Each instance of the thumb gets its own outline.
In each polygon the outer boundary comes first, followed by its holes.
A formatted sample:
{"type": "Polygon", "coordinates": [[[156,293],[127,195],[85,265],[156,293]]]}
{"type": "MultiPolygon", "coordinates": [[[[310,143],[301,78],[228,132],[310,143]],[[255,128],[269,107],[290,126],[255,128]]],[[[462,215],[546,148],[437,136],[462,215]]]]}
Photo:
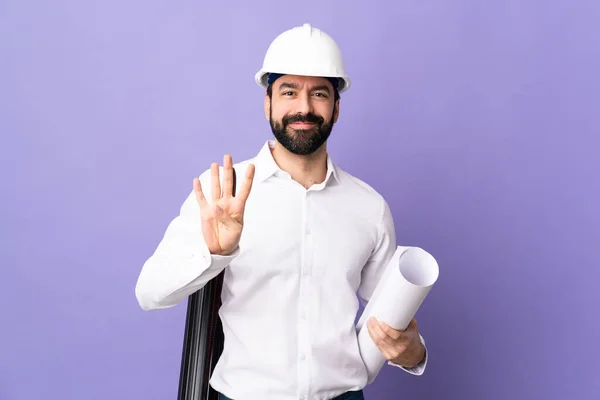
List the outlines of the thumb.
{"type": "Polygon", "coordinates": [[[217,204],[215,207],[215,216],[217,220],[218,221],[224,225],[228,230],[234,230],[239,229],[240,224],[226,212],[220,207],[217,204]]]}

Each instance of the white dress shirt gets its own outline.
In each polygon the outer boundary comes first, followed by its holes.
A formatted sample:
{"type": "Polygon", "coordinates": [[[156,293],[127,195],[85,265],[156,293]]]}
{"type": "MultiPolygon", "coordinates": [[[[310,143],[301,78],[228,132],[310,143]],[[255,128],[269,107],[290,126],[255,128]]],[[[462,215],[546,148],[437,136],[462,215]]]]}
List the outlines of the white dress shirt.
{"type": "MultiPolygon", "coordinates": [[[[238,249],[230,256],[212,256],[202,238],[200,211],[193,192],[185,200],[178,215],[170,223],[154,254],[143,265],[136,287],[137,300],[144,310],[164,309],[180,303],[225,269],[220,314],[225,335],[224,349],[209,383],[214,389],[235,400],[326,400],[348,391],[365,388],[367,381],[367,373],[359,352],[355,322],[361,299],[368,301],[397,245],[393,217],[385,199],[370,186],[342,170],[328,156],[326,181],[306,189],[278,167],[271,154],[272,141],[267,141],[256,157],[236,164],[237,182],[241,184],[249,162],[256,166],[252,190],[246,204],[243,231],[238,249]]],[[[210,170],[199,176],[205,196],[210,201],[210,170]]],[[[423,373],[428,356],[413,369],[399,367],[417,376],[423,373]]]]}

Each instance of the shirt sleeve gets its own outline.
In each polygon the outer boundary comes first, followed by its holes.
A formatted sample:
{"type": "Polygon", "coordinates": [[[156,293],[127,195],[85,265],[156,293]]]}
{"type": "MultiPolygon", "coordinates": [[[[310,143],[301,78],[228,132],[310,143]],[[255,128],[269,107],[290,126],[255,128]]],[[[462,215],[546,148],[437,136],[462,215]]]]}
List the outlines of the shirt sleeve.
{"type": "Polygon", "coordinates": [[[378,233],[377,241],[372,253],[362,271],[361,278],[361,282],[358,292],[362,304],[365,305],[370,299],[397,247],[396,243],[395,224],[390,208],[386,201],[382,197],[379,216],[378,233]]]}
{"type": "MultiPolygon", "coordinates": [[[[199,206],[192,190],[181,207],[179,214],[169,224],[155,251],[144,263],[137,281],[135,292],[140,307],[146,311],[173,307],[204,286],[213,278],[217,276],[229,263],[239,255],[239,248],[233,253],[227,256],[211,255],[203,237],[199,206]]],[[[206,198],[210,200],[210,171],[206,171],[200,177],[201,184],[206,198]]]]}
{"type": "MultiPolygon", "coordinates": [[[[382,200],[382,207],[377,244],[371,256],[363,269],[362,274],[361,283],[359,287],[359,297],[363,306],[369,301],[387,266],[394,254],[397,248],[394,219],[388,204],[385,200],[382,200]]],[[[388,362],[388,364],[402,369],[405,371],[415,375],[423,375],[428,358],[427,348],[425,347],[425,357],[418,365],[412,368],[408,368],[388,362]]],[[[425,346],[425,341],[420,334],[421,343],[425,346]]]]}

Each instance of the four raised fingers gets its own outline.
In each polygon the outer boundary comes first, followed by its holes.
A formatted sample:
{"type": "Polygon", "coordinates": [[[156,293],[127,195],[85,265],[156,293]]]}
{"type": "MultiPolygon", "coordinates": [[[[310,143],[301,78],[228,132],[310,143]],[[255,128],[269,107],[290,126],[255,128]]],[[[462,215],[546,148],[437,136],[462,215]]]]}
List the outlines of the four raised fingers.
{"type": "MultiPolygon", "coordinates": [[[[235,183],[234,175],[233,162],[230,155],[225,155],[223,160],[224,162],[224,169],[223,186],[221,189],[220,170],[219,166],[215,161],[211,165],[211,194],[212,202],[216,202],[222,197],[232,197],[235,189],[234,187],[235,183]]],[[[239,193],[236,193],[236,198],[240,201],[242,210],[245,208],[245,204],[251,191],[255,171],[255,167],[252,163],[247,168],[245,176],[240,189],[239,193]]],[[[194,182],[194,190],[198,204],[202,207],[206,206],[208,203],[202,189],[199,179],[195,177],[194,182]]]]}

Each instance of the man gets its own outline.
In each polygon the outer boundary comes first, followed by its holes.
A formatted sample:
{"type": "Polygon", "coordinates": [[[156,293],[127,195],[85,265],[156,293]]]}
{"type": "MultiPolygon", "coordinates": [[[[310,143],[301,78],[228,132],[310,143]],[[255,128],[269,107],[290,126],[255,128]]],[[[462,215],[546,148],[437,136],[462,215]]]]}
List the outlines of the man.
{"type": "MultiPolygon", "coordinates": [[[[388,204],[374,189],[336,166],[328,155],[326,148],[327,140],[340,113],[340,95],[350,87],[338,46],[327,34],[306,24],[280,34],[270,45],[261,70],[256,75],[257,84],[266,89],[264,111],[275,138],[266,142],[256,157],[234,165],[230,155],[225,155],[222,167],[215,163],[193,182],[193,190],[166,231],[154,254],[144,264],[136,288],[136,295],[142,308],[147,310],[171,307],[181,302],[224,270],[221,316],[225,338],[224,349],[210,381],[211,386],[225,399],[244,400],[288,400],[363,399],[362,389],[367,385],[367,374],[359,352],[355,322],[360,300],[368,301],[396,247],[394,222],[388,204]],[[232,196],[234,167],[237,175],[236,195],[232,196]]],[[[417,375],[423,372],[427,360],[425,346],[414,319],[405,331],[397,331],[373,319],[368,322],[368,332],[390,364],[417,375]]]]}

